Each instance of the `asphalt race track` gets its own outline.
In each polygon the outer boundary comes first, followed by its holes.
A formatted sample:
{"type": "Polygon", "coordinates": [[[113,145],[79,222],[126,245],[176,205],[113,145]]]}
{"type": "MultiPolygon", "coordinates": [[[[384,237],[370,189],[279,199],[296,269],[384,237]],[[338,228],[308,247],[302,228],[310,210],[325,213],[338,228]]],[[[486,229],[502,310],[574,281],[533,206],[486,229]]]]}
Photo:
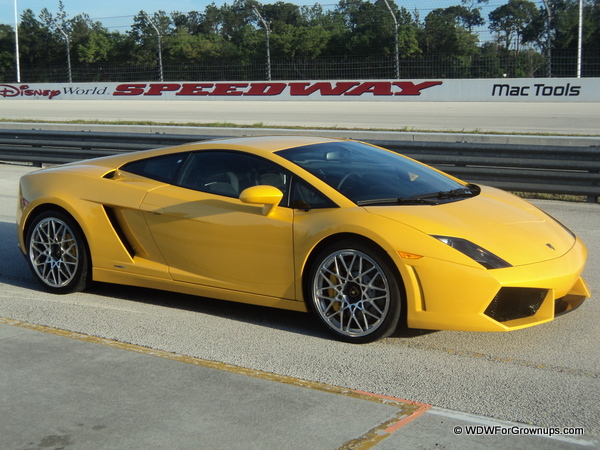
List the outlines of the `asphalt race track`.
{"type": "Polygon", "coordinates": [[[598,351],[600,311],[598,296],[600,289],[600,231],[598,224],[600,205],[547,201],[535,202],[574,230],[587,244],[590,254],[585,274],[594,295],[577,310],[548,324],[509,333],[434,332],[401,334],[377,343],[359,346],[334,341],[324,334],[309,315],[142,289],[103,284],[96,285],[89,292],[58,296],[42,292],[34,281],[16,247],[14,217],[18,178],[33,168],[0,164],[0,317],[96,336],[251,369],[411,400],[463,412],[534,425],[554,427],[584,427],[588,436],[600,437],[600,355],[598,351]]]}
{"type": "MultiPolygon", "coordinates": [[[[544,427],[582,427],[594,441],[576,442],[583,446],[596,447],[600,441],[600,326],[600,276],[600,204],[537,201],[533,202],[573,229],[586,243],[589,253],[585,276],[593,296],[577,310],[544,325],[508,333],[424,332],[400,333],[377,343],[359,346],[332,341],[309,315],[116,285],[96,284],[89,292],[57,296],[40,291],[16,247],[14,218],[18,178],[33,167],[0,164],[0,317],[98,337],[243,368],[423,403],[450,410],[496,419],[544,427]]],[[[427,131],[484,132],[599,136],[600,110],[597,104],[585,103],[551,104],[467,103],[287,102],[232,102],[98,101],[2,101],[0,119],[57,122],[77,120],[124,121],[149,121],[163,123],[231,123],[243,125],[318,127],[427,131]]],[[[428,428],[415,434],[412,440],[403,441],[405,434],[384,442],[376,448],[506,448],[576,448],[570,440],[529,444],[519,439],[491,446],[492,439],[457,441],[449,429],[452,417],[438,411],[429,417],[439,417],[448,439],[440,441],[428,439],[428,428]]],[[[289,407],[302,409],[308,405],[292,399],[289,407]]],[[[0,378],[0,404],[4,390],[12,388],[0,378]]],[[[261,448],[246,442],[238,448],[261,448]]]]}
{"type": "Polygon", "coordinates": [[[600,110],[597,103],[567,103],[431,102],[305,101],[194,101],[52,100],[1,100],[0,119],[15,121],[24,120],[37,120],[53,122],[81,120],[92,121],[149,121],[163,123],[198,123],[202,124],[227,123],[242,125],[260,125],[268,127],[305,127],[374,129],[424,131],[484,132],[599,136],[600,110]]]}

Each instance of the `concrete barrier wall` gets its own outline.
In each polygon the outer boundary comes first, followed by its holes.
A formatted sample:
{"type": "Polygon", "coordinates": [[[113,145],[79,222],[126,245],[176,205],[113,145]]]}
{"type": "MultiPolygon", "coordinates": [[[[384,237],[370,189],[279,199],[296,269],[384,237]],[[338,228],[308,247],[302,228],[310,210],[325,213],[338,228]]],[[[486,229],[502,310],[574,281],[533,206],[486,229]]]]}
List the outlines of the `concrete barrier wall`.
{"type": "Polygon", "coordinates": [[[509,79],[498,79],[438,80],[382,80],[292,81],[212,82],[142,82],[120,83],[40,83],[0,84],[0,101],[42,99],[55,100],[127,100],[165,100],[198,101],[223,100],[249,101],[256,100],[311,101],[328,100],[350,101],[429,102],[600,102],[600,78],[527,78],[509,79]]]}

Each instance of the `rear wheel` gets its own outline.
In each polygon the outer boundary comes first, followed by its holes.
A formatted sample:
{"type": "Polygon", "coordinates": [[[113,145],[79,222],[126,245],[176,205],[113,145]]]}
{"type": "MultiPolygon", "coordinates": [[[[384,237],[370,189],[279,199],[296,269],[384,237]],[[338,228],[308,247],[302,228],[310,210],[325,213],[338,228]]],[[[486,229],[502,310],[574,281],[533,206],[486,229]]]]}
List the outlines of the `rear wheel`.
{"type": "Polygon", "coordinates": [[[373,247],[349,241],[340,241],[330,245],[319,254],[311,269],[307,286],[312,309],[319,318],[338,339],[354,343],[368,343],[388,336],[396,329],[400,316],[402,300],[397,277],[381,251],[373,247]]]}
{"type": "Polygon", "coordinates": [[[83,290],[86,286],[89,278],[89,259],[87,247],[83,234],[74,220],[64,213],[57,211],[47,211],[35,218],[29,229],[27,240],[28,261],[31,269],[37,280],[47,291],[60,294],[83,290]]]}

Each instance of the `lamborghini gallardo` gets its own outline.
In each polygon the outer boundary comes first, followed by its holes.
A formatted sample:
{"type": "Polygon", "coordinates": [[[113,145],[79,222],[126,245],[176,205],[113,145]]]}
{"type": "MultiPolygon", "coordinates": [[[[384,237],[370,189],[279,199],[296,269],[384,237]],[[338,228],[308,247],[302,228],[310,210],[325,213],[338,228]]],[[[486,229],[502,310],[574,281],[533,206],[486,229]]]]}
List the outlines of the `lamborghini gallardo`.
{"type": "Polygon", "coordinates": [[[581,276],[586,258],[586,248],[569,228],[522,199],[495,188],[467,183],[394,152],[362,142],[313,137],[288,136],[221,139],[87,160],[32,172],[20,178],[17,214],[19,245],[37,281],[48,291],[60,294],[81,290],[94,281],[136,286],[312,313],[337,339],[360,344],[390,336],[398,327],[441,330],[509,331],[543,323],[578,307],[591,294],[581,276]]]}

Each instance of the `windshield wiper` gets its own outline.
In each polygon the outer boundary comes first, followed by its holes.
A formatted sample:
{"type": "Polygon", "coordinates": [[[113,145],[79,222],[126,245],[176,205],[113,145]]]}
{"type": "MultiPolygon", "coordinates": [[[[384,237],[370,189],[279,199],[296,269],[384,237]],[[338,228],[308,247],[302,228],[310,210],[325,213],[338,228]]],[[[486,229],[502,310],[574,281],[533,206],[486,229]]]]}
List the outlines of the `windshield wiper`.
{"type": "Polygon", "coordinates": [[[435,200],[427,198],[404,198],[400,197],[398,198],[374,199],[358,201],[355,203],[359,206],[378,205],[403,205],[420,204],[435,205],[440,203],[435,200]]]}
{"type": "Polygon", "coordinates": [[[356,204],[360,206],[375,205],[406,205],[419,204],[436,205],[445,200],[472,197],[477,195],[481,192],[479,186],[473,184],[469,184],[463,188],[460,188],[446,191],[442,191],[413,196],[405,198],[403,197],[376,199],[357,201],[356,204]]]}
{"type": "Polygon", "coordinates": [[[460,188],[446,191],[442,191],[419,195],[411,197],[411,199],[455,199],[459,198],[472,197],[477,195],[481,192],[479,186],[473,184],[469,184],[463,188],[460,188]]]}

